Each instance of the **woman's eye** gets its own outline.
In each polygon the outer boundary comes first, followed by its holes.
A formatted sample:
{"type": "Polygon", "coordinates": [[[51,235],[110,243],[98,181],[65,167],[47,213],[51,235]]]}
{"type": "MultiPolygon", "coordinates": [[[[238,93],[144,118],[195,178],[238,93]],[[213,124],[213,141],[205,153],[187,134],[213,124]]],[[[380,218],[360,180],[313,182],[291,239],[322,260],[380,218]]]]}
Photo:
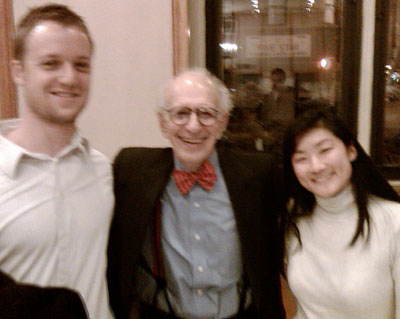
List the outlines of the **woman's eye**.
{"type": "Polygon", "coordinates": [[[320,149],[322,150],[319,152],[324,153],[325,153],[329,152],[332,148],[329,147],[327,148],[320,149]]]}
{"type": "Polygon", "coordinates": [[[296,157],[293,159],[294,163],[300,163],[305,161],[307,159],[304,157],[297,157],[296,159],[296,157]]]}

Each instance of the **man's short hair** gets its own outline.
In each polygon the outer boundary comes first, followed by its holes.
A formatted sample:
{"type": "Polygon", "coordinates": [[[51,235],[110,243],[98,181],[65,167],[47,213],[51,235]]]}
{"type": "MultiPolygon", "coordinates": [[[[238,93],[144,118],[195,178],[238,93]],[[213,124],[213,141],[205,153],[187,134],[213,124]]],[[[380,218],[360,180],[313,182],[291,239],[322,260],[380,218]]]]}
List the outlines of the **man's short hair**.
{"type": "Polygon", "coordinates": [[[81,30],[87,37],[93,51],[93,42],[83,18],[64,5],[50,3],[45,5],[31,8],[20,21],[17,28],[14,40],[14,58],[18,60],[22,60],[24,56],[25,50],[26,40],[32,29],[42,21],[52,21],[60,24],[63,26],[74,26],[81,30]]]}
{"type": "Polygon", "coordinates": [[[281,68],[276,68],[271,71],[271,75],[279,75],[285,77],[286,77],[286,72],[281,68]]]}
{"type": "Polygon", "coordinates": [[[233,104],[230,90],[226,86],[223,81],[218,78],[213,74],[205,68],[199,67],[195,67],[183,71],[167,83],[167,84],[164,88],[163,97],[163,101],[162,105],[158,105],[161,107],[166,106],[169,104],[171,97],[169,93],[170,88],[172,83],[177,79],[184,76],[196,76],[201,77],[209,82],[211,86],[215,91],[217,99],[218,106],[224,111],[229,113],[233,107],[233,104]]]}

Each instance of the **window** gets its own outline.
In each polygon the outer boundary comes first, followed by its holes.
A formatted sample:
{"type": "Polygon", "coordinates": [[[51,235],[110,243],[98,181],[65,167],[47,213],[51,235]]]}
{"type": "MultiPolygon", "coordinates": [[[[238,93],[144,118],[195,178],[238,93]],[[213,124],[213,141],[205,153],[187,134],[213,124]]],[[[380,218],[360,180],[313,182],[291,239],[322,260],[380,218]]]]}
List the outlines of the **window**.
{"type": "Polygon", "coordinates": [[[16,89],[12,80],[9,64],[12,54],[12,40],[13,24],[12,0],[0,1],[0,72],[1,76],[0,87],[0,118],[9,118],[16,117],[17,113],[16,108],[16,99],[17,101],[16,89]]]}
{"type": "Polygon", "coordinates": [[[372,131],[374,132],[371,139],[371,155],[382,171],[387,178],[396,179],[400,179],[400,0],[377,0],[376,5],[376,29],[374,67],[374,73],[373,114],[372,131]]]}
{"type": "Polygon", "coordinates": [[[305,101],[322,100],[337,107],[339,113],[356,134],[356,123],[360,50],[361,1],[326,0],[210,0],[206,2],[206,67],[219,76],[233,92],[235,106],[227,133],[227,140],[233,146],[248,150],[267,151],[279,156],[281,147],[282,135],[286,124],[302,110],[305,101]]]}

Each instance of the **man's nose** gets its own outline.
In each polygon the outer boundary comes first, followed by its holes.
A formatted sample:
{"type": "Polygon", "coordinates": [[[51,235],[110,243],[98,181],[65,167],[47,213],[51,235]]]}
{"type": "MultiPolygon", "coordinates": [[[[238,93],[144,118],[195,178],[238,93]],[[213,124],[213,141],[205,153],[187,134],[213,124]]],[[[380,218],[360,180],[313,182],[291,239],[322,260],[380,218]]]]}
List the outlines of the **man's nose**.
{"type": "Polygon", "coordinates": [[[186,129],[194,132],[200,130],[201,126],[201,125],[197,116],[196,112],[191,112],[190,116],[189,117],[188,121],[186,124],[186,129]]]}
{"type": "Polygon", "coordinates": [[[66,84],[70,85],[75,84],[75,83],[77,79],[77,71],[72,64],[65,63],[60,70],[59,79],[60,82],[66,84]]]}

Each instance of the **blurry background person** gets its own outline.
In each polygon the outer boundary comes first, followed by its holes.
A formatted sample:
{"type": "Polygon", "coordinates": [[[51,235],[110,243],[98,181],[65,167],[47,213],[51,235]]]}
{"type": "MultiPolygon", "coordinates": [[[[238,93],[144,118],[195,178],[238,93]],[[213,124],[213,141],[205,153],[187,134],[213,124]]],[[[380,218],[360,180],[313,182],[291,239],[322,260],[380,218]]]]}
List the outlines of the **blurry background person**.
{"type": "Polygon", "coordinates": [[[284,142],[284,160],[285,184],[288,189],[288,213],[286,217],[287,256],[287,277],[290,288],[297,300],[297,319],[338,319],[367,319],[400,318],[400,207],[398,195],[382,177],[349,131],[330,109],[316,108],[302,114],[287,130],[284,142]]]}
{"type": "Polygon", "coordinates": [[[270,77],[271,85],[271,89],[266,96],[264,111],[262,115],[263,120],[268,126],[270,122],[286,126],[295,116],[295,92],[294,87],[288,86],[286,83],[286,72],[280,68],[276,68],[271,71],[270,77]]]}
{"type": "Polygon", "coordinates": [[[233,90],[232,95],[233,107],[230,113],[229,123],[225,132],[223,142],[226,147],[247,151],[263,150],[263,142],[264,132],[263,124],[260,117],[263,107],[263,95],[256,82],[249,81],[233,90]]]}
{"type": "Polygon", "coordinates": [[[45,286],[58,286],[74,289],[82,295],[91,318],[100,319],[113,318],[109,309],[106,279],[106,248],[113,204],[111,167],[104,156],[89,146],[88,141],[79,134],[74,122],[85,106],[88,98],[93,46],[91,38],[82,18],[63,5],[50,4],[32,9],[21,19],[16,33],[14,59],[11,64],[14,81],[23,91],[26,107],[20,120],[2,123],[0,141],[0,269],[20,282],[45,286]]]}
{"type": "Polygon", "coordinates": [[[226,127],[232,105],[229,92],[223,83],[204,69],[185,71],[169,83],[164,92],[164,102],[158,113],[160,127],[163,134],[170,142],[173,148],[124,148],[116,157],[114,167],[116,205],[110,236],[108,277],[111,304],[117,318],[129,318],[137,304],[141,302],[141,318],[258,318],[285,318],[282,302],[279,277],[281,250],[277,224],[279,189],[276,177],[276,166],[266,154],[250,154],[238,152],[216,146],[226,127]]]}

